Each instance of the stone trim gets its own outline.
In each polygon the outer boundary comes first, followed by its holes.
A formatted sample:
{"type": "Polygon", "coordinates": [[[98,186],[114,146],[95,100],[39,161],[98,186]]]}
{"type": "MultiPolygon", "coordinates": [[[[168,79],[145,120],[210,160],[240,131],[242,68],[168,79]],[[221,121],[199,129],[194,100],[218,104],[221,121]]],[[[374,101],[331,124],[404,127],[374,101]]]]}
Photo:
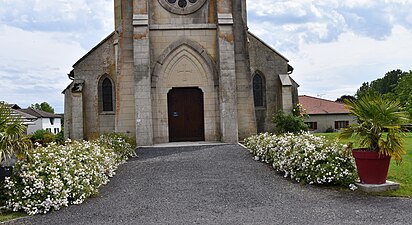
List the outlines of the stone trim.
{"type": "Polygon", "coordinates": [[[193,13],[198,10],[203,6],[206,1],[207,0],[199,0],[195,3],[183,8],[178,7],[167,2],[167,0],[158,0],[158,1],[162,7],[169,11],[169,12],[180,15],[185,15],[193,13]]]}
{"type": "Polygon", "coordinates": [[[185,45],[191,48],[192,49],[201,56],[206,63],[213,75],[215,86],[218,86],[218,77],[216,67],[208,53],[206,52],[200,44],[189,39],[182,39],[172,43],[169,47],[164,50],[157,60],[153,69],[152,77],[152,81],[151,81],[153,89],[154,87],[155,89],[157,85],[158,75],[165,61],[174,51],[178,49],[182,46],[185,45]]]}
{"type": "Polygon", "coordinates": [[[136,26],[147,26],[149,23],[149,19],[148,14],[134,14],[133,17],[133,25],[136,26]]]}
{"type": "Polygon", "coordinates": [[[221,25],[232,25],[234,24],[233,17],[231,13],[218,13],[218,24],[221,25]]]}
{"type": "Polygon", "coordinates": [[[279,74],[279,76],[282,86],[292,86],[292,82],[290,76],[287,74],[279,74]]]}
{"type": "Polygon", "coordinates": [[[216,24],[175,24],[151,24],[149,28],[151,29],[149,30],[178,30],[197,29],[215,29],[217,28],[216,24]]]}

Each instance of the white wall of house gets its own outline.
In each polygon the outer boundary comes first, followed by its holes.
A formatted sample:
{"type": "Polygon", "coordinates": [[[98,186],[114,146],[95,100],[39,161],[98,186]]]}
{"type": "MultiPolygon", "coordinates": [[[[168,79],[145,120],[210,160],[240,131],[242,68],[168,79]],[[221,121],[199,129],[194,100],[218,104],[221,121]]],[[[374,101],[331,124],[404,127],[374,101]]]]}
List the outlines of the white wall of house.
{"type": "Polygon", "coordinates": [[[306,118],[305,121],[307,123],[311,122],[313,123],[317,123],[317,129],[312,130],[310,131],[317,132],[325,132],[328,128],[332,128],[335,129],[335,122],[338,121],[348,121],[349,126],[351,124],[357,123],[357,121],[355,117],[347,114],[325,114],[321,115],[309,115],[309,118],[306,118]]]}
{"type": "Polygon", "coordinates": [[[31,134],[38,130],[48,130],[52,133],[56,134],[61,131],[61,118],[40,118],[33,122],[33,125],[29,125],[27,129],[27,133],[30,134],[31,134]],[[53,124],[51,120],[51,119],[54,119],[53,124]]]}

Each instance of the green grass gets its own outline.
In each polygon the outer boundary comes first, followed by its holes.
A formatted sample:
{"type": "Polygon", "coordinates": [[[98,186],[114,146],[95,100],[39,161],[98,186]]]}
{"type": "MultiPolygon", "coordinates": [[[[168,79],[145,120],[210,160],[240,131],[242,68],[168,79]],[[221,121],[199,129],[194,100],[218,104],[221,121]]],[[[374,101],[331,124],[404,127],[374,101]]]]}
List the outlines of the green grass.
{"type": "Polygon", "coordinates": [[[25,216],[26,216],[28,215],[20,212],[3,211],[0,211],[0,223],[6,221],[7,221],[18,218],[25,216]]]}
{"type": "MultiPolygon", "coordinates": [[[[401,184],[401,188],[398,190],[380,193],[378,195],[390,196],[403,197],[407,197],[412,198],[412,133],[408,133],[405,139],[404,147],[407,151],[407,155],[404,155],[402,163],[398,166],[395,161],[392,160],[388,173],[388,180],[397,182],[401,184]]],[[[338,133],[322,133],[314,135],[320,136],[324,136],[330,140],[335,140],[338,133]]],[[[353,140],[341,140],[340,143],[346,143],[353,142],[353,140]]]]}

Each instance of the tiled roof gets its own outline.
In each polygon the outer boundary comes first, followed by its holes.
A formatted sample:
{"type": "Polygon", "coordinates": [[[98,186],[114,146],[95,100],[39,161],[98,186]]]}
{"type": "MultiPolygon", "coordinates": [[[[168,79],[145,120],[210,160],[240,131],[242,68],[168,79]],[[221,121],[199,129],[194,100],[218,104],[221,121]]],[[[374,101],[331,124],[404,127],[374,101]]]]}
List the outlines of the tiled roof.
{"type": "Polygon", "coordinates": [[[28,109],[20,109],[18,110],[22,112],[36,117],[37,118],[61,118],[61,116],[56,114],[51,113],[36,109],[30,108],[26,108],[28,109]]]}
{"type": "Polygon", "coordinates": [[[309,115],[313,115],[318,114],[316,115],[327,114],[348,114],[349,110],[346,108],[344,104],[324,99],[309,96],[303,95],[299,97],[299,102],[303,107],[306,111],[304,112],[309,115]]]}

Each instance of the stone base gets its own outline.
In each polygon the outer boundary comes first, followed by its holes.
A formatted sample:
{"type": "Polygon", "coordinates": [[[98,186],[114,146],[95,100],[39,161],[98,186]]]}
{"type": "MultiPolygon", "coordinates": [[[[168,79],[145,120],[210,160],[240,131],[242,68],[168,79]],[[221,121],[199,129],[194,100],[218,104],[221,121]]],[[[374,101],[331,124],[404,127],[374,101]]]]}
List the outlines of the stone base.
{"type": "Polygon", "coordinates": [[[385,184],[365,184],[357,182],[356,185],[359,189],[360,190],[370,193],[371,192],[382,192],[387,191],[396,190],[400,188],[400,184],[394,182],[388,181],[387,180],[385,184]]]}

